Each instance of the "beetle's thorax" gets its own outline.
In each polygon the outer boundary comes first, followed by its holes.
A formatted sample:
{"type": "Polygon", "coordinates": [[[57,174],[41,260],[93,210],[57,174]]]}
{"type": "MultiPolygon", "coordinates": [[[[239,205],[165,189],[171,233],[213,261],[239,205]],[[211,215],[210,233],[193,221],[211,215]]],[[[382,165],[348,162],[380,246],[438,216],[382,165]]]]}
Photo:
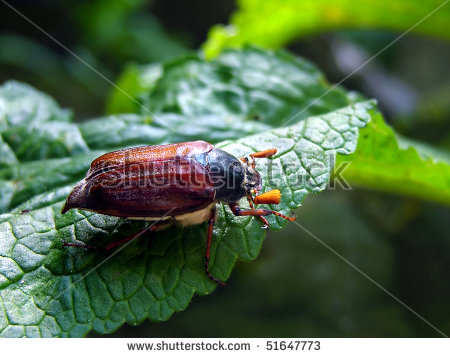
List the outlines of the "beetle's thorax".
{"type": "Polygon", "coordinates": [[[232,203],[238,202],[243,197],[247,196],[251,191],[260,189],[261,183],[261,179],[260,175],[256,170],[246,163],[243,162],[225,151],[215,148],[207,154],[205,163],[209,168],[216,192],[215,199],[221,201],[232,203]]]}

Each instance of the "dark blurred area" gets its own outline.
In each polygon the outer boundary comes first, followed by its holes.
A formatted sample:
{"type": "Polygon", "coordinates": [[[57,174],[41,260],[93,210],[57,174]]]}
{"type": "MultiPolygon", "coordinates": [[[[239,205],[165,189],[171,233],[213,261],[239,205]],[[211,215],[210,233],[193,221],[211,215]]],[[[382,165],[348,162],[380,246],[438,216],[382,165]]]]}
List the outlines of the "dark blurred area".
{"type": "MultiPolygon", "coordinates": [[[[158,323],[146,322],[136,327],[123,326],[113,336],[119,337],[380,337],[439,337],[438,332],[294,223],[281,232],[270,232],[258,259],[250,263],[239,262],[226,287],[206,297],[196,297],[185,311],[174,315],[168,322],[158,323]]],[[[297,213],[299,223],[411,308],[445,333],[450,336],[450,231],[446,226],[450,219],[449,208],[419,200],[355,188],[350,191],[335,190],[308,197],[297,213]]],[[[113,83],[128,62],[147,63],[164,60],[200,48],[211,25],[227,22],[236,5],[231,1],[167,1],[157,0],[33,1],[10,1],[15,8],[113,83]]],[[[388,122],[402,135],[450,150],[450,47],[448,43],[430,38],[407,35],[341,84],[347,88],[377,99],[388,122]]],[[[63,106],[73,109],[77,120],[102,115],[111,84],[6,5],[0,3],[0,82],[10,79],[20,80],[50,94],[63,106]]],[[[306,37],[291,45],[290,50],[313,61],[333,83],[340,81],[396,38],[398,34],[376,31],[341,31],[306,37]]]]}
{"type": "Polygon", "coordinates": [[[1,4],[0,21],[0,82],[13,78],[26,82],[55,97],[60,104],[76,110],[76,116],[79,120],[97,116],[104,111],[105,101],[114,81],[128,62],[145,63],[164,60],[198,48],[205,39],[210,26],[218,22],[226,22],[234,7],[233,2],[222,0],[213,2],[203,1],[192,2],[182,1],[112,0],[51,1],[47,0],[28,1],[21,0],[9,2],[23,17],[5,4],[1,4]],[[69,49],[84,61],[79,60],[65,49],[69,49]],[[87,67],[84,62],[88,63],[92,68],[87,67]]]}

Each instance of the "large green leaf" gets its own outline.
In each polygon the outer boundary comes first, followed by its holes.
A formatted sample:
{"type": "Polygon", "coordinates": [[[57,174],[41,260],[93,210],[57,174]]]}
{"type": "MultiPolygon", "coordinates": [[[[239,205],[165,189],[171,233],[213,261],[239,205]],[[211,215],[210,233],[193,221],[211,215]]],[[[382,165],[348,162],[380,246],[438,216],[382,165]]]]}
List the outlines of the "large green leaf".
{"type": "MultiPolygon", "coordinates": [[[[299,120],[310,116],[328,112],[332,108],[339,108],[353,103],[353,94],[349,94],[338,88],[332,90],[321,72],[312,64],[285,51],[270,52],[255,48],[247,48],[243,51],[228,51],[216,59],[209,62],[196,55],[187,56],[166,63],[162,65],[132,66],[126,70],[119,81],[120,89],[113,89],[109,106],[110,113],[123,113],[128,110],[145,114],[176,113],[188,118],[188,125],[178,132],[188,132],[191,137],[202,138],[204,131],[196,133],[205,126],[210,127],[209,139],[215,141],[232,136],[238,137],[246,133],[263,131],[280,125],[285,121],[301,112],[295,119],[299,120]],[[124,95],[121,90],[132,94],[141,100],[141,105],[136,104],[129,96],[124,95]],[[317,100],[325,91],[329,91],[328,95],[322,99],[317,100]]],[[[178,128],[183,124],[178,121],[172,124],[178,128]]]]}
{"type": "Polygon", "coordinates": [[[386,29],[403,32],[410,29],[415,33],[431,35],[443,38],[449,39],[449,33],[446,29],[450,12],[450,7],[444,5],[444,0],[381,0],[377,1],[365,0],[285,0],[281,1],[271,0],[239,0],[239,9],[234,13],[228,26],[216,25],[211,29],[204,49],[208,57],[217,56],[225,47],[239,47],[246,44],[251,44],[271,48],[279,48],[297,38],[314,33],[332,30],[353,28],[362,29],[386,29]],[[419,22],[433,12],[432,18],[419,22]]]}
{"type": "MultiPolygon", "coordinates": [[[[292,126],[278,129],[269,129],[300,108],[298,103],[308,103],[308,94],[328,89],[329,85],[313,66],[284,52],[270,52],[250,49],[226,53],[217,62],[204,64],[212,69],[205,76],[201,58],[189,57],[164,65],[167,69],[152,91],[141,96],[155,115],[115,115],[80,124],[69,123],[63,112],[49,99],[26,86],[15,83],[3,85],[0,100],[6,109],[1,115],[3,146],[2,162],[0,196],[3,213],[0,217],[0,331],[2,336],[83,336],[92,330],[101,333],[112,332],[124,323],[137,324],[148,318],[155,321],[167,320],[174,312],[185,309],[194,294],[204,295],[214,290],[215,284],[206,277],[203,266],[207,224],[183,228],[175,227],[135,240],[123,249],[112,254],[62,247],[62,241],[78,241],[100,246],[123,237],[143,227],[143,222],[121,222],[116,218],[74,209],[62,216],[60,212],[66,196],[88,168],[91,160],[103,152],[123,146],[164,142],[199,137],[216,142],[226,136],[215,132],[224,125],[229,139],[216,145],[237,156],[272,147],[280,150],[272,160],[259,160],[257,169],[264,175],[264,189],[280,188],[283,200],[275,209],[288,214],[292,208],[298,207],[307,193],[316,193],[325,189],[329,180],[335,153],[349,154],[356,148],[359,128],[364,127],[376,110],[372,101],[353,101],[355,97],[340,90],[335,91],[334,100],[323,103],[292,126]],[[23,100],[23,110],[27,115],[26,125],[12,125],[9,108],[13,108],[9,91],[14,90],[34,98],[47,114],[36,126],[27,102],[23,100]],[[242,77],[242,60],[252,58],[256,65],[247,79],[242,77]],[[57,129],[62,124],[71,125],[58,130],[59,136],[46,137],[53,120],[57,129]],[[229,97],[215,94],[228,94],[230,87],[237,101],[228,101],[229,97]],[[210,101],[196,101],[196,95],[203,93],[210,101]],[[278,103],[278,116],[269,110],[273,103],[278,103]],[[65,139],[72,133],[75,139],[70,146],[65,139]],[[44,151],[32,143],[43,140],[44,151]],[[224,122],[225,116],[233,114],[233,122],[224,122]],[[215,66],[226,70],[221,77],[215,66]],[[225,115],[215,117],[214,108],[225,115]],[[218,76],[214,81],[205,81],[214,74],[218,76]],[[184,102],[187,97],[192,103],[192,107],[184,102]],[[190,97],[186,86],[194,92],[190,97]],[[254,112],[257,120],[249,114],[254,112]]],[[[220,204],[211,253],[211,272],[220,279],[227,280],[237,259],[252,260],[257,257],[265,235],[258,220],[250,217],[235,217],[226,206],[220,204]]],[[[268,217],[272,229],[279,229],[286,224],[283,219],[268,217]]]]}

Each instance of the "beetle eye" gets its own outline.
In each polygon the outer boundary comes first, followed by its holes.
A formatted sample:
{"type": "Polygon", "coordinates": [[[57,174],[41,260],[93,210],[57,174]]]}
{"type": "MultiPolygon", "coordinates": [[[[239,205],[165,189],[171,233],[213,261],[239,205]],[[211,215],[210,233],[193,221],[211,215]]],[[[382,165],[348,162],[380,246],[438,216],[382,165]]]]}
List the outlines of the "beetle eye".
{"type": "Polygon", "coordinates": [[[248,165],[249,162],[248,157],[243,157],[242,156],[241,161],[247,165],[248,165]]]}

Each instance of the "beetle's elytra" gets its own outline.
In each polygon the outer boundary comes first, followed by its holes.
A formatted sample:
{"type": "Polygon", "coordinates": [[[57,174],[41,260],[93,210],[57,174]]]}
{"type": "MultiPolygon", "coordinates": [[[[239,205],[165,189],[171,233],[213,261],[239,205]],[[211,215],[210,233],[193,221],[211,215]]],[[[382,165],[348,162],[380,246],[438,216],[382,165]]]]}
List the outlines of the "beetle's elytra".
{"type": "MultiPolygon", "coordinates": [[[[268,223],[264,216],[274,214],[291,221],[295,221],[295,217],[289,217],[275,211],[255,208],[259,204],[277,204],[281,201],[279,189],[256,195],[261,189],[261,177],[255,168],[255,158],[268,158],[276,153],[276,148],[250,154],[250,161],[247,157],[239,159],[205,141],[196,141],[175,144],[136,147],[107,153],[94,160],[85,178],[76,185],[70,194],[62,210],[63,214],[73,208],[88,210],[103,214],[132,219],[155,221],[155,223],[133,235],[108,245],[105,249],[111,249],[148,231],[156,231],[175,223],[185,226],[209,221],[205,260],[205,269],[208,277],[218,283],[224,284],[210,274],[209,267],[210,249],[216,213],[216,202],[226,202],[235,216],[258,216],[264,224],[264,228],[268,228],[268,223]],[[251,209],[246,210],[239,207],[238,202],[243,197],[247,198],[251,209]]],[[[83,244],[65,243],[65,246],[90,247],[83,244]]]]}

